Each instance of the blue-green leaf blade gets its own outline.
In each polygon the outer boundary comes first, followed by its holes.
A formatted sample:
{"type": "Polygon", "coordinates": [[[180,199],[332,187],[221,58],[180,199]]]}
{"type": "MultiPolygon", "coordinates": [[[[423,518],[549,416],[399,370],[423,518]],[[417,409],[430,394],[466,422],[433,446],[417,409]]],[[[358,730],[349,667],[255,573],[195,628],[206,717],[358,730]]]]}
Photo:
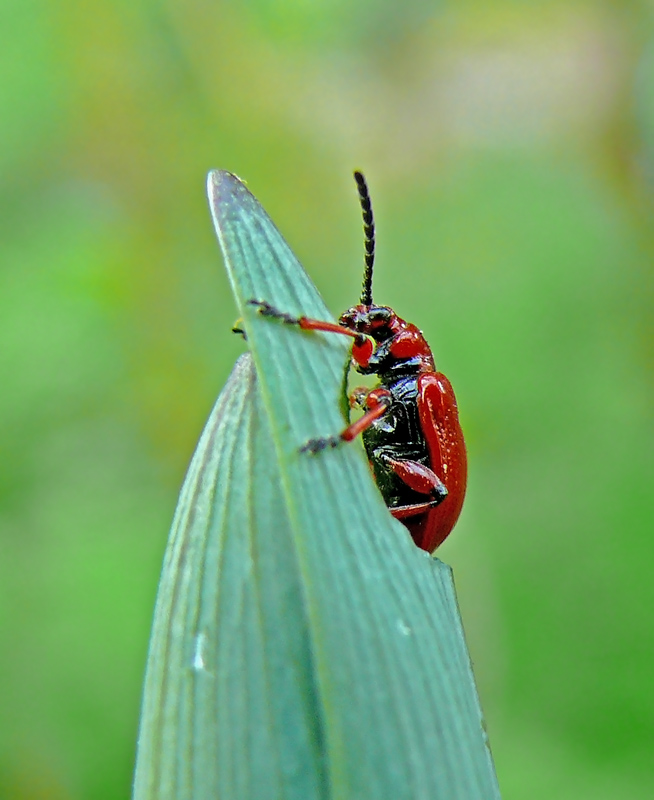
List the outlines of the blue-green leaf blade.
{"type": "Polygon", "coordinates": [[[461,626],[450,569],[415,548],[405,529],[390,517],[372,481],[361,448],[357,444],[311,457],[297,450],[307,436],[338,430],[343,423],[339,407],[347,348],[335,337],[308,334],[259,318],[246,303],[250,296],[264,298],[291,312],[326,316],[322,303],[281,236],[257,202],[234,176],[222,172],[209,177],[212,211],[249,338],[256,374],[248,357],[240,361],[209,419],[180,495],[160,585],[147,670],[135,785],[136,800],[310,798],[493,798],[499,796],[461,626]]]}
{"type": "Polygon", "coordinates": [[[324,711],[324,739],[331,797],[492,797],[499,796],[482,726],[480,710],[458,615],[450,570],[414,548],[405,529],[389,516],[370,477],[360,446],[344,447],[312,457],[299,452],[298,447],[311,436],[334,433],[341,428],[342,375],[348,347],[337,336],[304,332],[263,318],[248,304],[248,299],[264,299],[287,313],[330,318],[321,300],[271,220],[237,177],[218,171],[209,176],[210,205],[225,260],[246,329],[277,454],[300,583],[304,592],[318,694],[324,711]]]}
{"type": "Polygon", "coordinates": [[[326,779],[321,711],[316,695],[310,641],[298,573],[287,538],[291,535],[266,417],[263,413],[250,357],[245,355],[238,363],[209,418],[185,480],[172,529],[160,585],[148,663],[134,794],[134,798],[260,798],[329,798],[326,779]],[[275,521],[274,536],[269,536],[266,523],[272,514],[275,521]]]}

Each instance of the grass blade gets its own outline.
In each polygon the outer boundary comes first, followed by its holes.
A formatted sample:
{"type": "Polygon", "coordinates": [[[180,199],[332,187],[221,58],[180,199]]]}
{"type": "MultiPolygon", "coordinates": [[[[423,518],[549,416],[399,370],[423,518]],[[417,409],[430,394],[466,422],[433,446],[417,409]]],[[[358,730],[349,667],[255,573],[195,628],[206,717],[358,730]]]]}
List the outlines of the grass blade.
{"type": "Polygon", "coordinates": [[[209,198],[217,232],[247,334],[256,376],[247,358],[238,365],[207,425],[181,495],[158,598],[145,693],[135,797],[240,800],[328,798],[390,800],[499,798],[498,790],[458,612],[450,568],[414,547],[407,530],[390,516],[372,480],[360,443],[312,456],[299,453],[299,446],[312,436],[337,432],[342,426],[343,377],[349,350],[336,336],[304,332],[260,317],[246,301],[261,298],[290,313],[330,318],[320,298],[274,225],[240,180],[226,172],[212,172],[209,178],[209,198]]]}

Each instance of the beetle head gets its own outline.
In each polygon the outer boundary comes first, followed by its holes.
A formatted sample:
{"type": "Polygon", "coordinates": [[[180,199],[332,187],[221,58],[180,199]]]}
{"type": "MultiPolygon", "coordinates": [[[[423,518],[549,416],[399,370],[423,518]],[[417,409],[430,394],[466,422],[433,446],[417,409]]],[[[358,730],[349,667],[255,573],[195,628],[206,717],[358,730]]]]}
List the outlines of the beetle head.
{"type": "Polygon", "coordinates": [[[398,318],[391,308],[383,306],[359,304],[349,309],[340,316],[339,323],[344,327],[370,337],[379,343],[388,339],[397,333],[398,323],[398,318]]]}

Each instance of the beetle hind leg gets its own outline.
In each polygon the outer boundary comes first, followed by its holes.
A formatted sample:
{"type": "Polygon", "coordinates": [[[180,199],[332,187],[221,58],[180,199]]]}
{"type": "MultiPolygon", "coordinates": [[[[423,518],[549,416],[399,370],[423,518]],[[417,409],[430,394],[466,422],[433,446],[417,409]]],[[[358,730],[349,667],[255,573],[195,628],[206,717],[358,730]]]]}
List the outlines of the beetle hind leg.
{"type": "Polygon", "coordinates": [[[445,485],[434,471],[429,467],[417,461],[396,459],[386,453],[380,453],[379,457],[398,477],[410,489],[420,494],[427,495],[432,495],[433,499],[429,503],[429,505],[439,504],[448,496],[448,491],[445,485]]]}
{"type": "Polygon", "coordinates": [[[443,501],[440,499],[436,499],[428,502],[409,505],[389,507],[389,511],[394,518],[400,520],[405,520],[422,514],[439,505],[443,501]]]}

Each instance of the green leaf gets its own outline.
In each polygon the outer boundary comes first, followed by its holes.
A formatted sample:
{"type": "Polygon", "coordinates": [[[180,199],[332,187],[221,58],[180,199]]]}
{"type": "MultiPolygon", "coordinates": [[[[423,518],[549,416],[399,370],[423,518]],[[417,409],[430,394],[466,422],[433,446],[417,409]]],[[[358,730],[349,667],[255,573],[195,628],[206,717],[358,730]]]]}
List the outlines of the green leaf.
{"type": "Polygon", "coordinates": [[[239,179],[223,171],[209,174],[210,206],[253,358],[240,359],[206,426],[181,493],[162,575],[148,663],[136,774],[135,799],[260,800],[467,798],[499,798],[449,568],[415,547],[406,529],[390,516],[373,481],[359,442],[312,456],[298,451],[307,438],[337,432],[343,427],[342,396],[349,347],[338,336],[306,332],[260,316],[247,300],[263,298],[288,313],[330,318],[314,287],[265,212],[239,179]]]}

